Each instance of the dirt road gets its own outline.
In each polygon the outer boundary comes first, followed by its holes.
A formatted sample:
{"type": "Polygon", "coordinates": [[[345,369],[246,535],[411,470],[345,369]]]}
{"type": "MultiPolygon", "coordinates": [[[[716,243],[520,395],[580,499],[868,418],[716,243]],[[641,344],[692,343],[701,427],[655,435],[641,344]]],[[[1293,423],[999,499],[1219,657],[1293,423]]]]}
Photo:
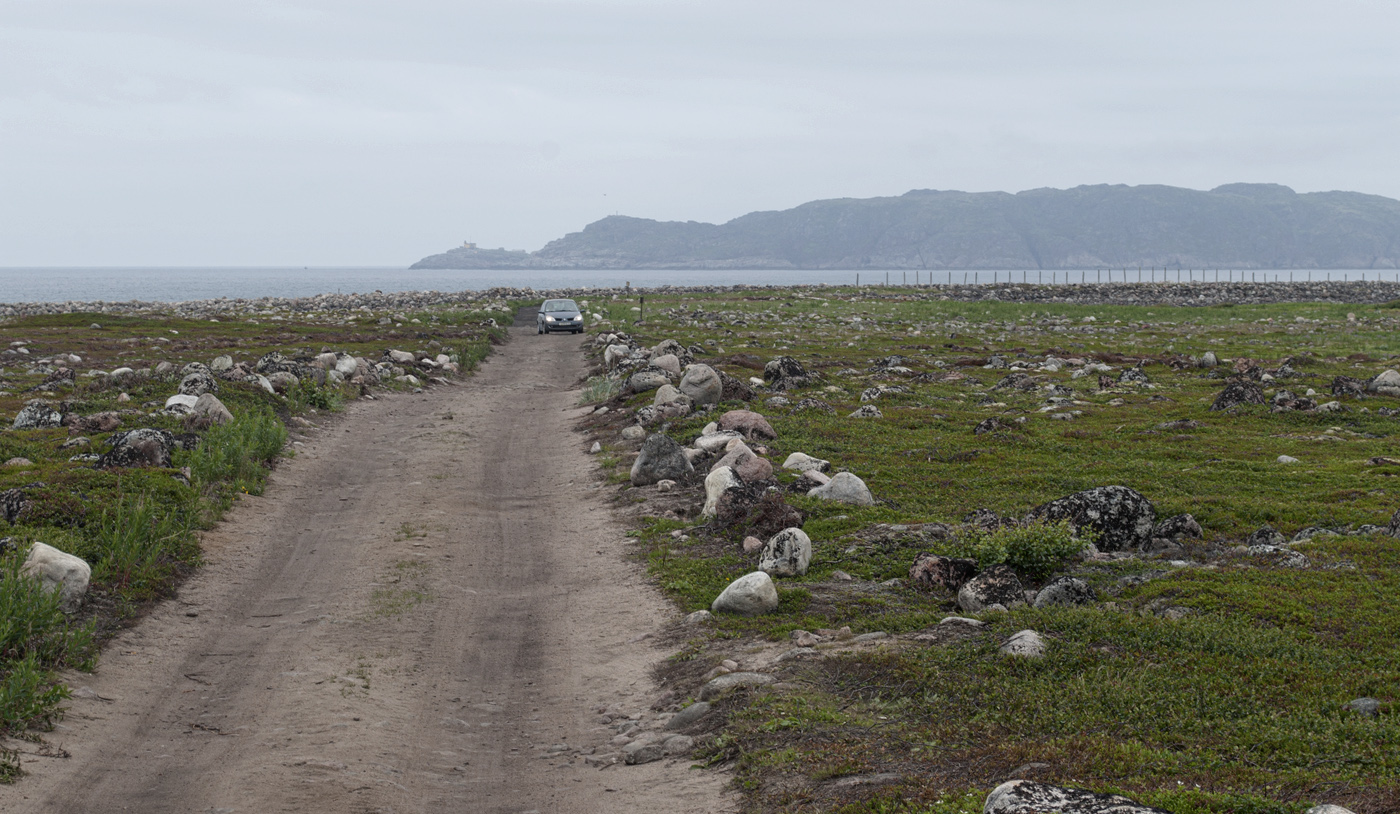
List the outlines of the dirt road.
{"type": "Polygon", "coordinates": [[[584,369],[578,337],[536,337],[532,328],[515,328],[513,340],[462,386],[356,402],[318,431],[272,477],[265,497],[245,499],[205,541],[207,566],[171,601],[109,645],[96,674],[72,677],[79,696],[50,742],[72,753],[70,758],[26,756],[27,779],[0,789],[0,811],[21,812],[715,812],[732,810],[722,775],[690,769],[686,760],[597,769],[575,751],[605,745],[612,733],[599,725],[599,705],[642,711],[654,693],[646,670],[666,654],[642,639],[672,613],[624,559],[625,537],[601,499],[581,437],[572,432],[577,394],[569,392],[584,369]]]}

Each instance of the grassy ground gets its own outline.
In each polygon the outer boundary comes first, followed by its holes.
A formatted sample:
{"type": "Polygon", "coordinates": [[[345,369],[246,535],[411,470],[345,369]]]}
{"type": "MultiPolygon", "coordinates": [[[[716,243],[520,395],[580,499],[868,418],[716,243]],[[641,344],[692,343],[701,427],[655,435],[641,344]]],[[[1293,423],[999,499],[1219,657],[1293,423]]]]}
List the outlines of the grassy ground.
{"type": "MultiPolygon", "coordinates": [[[[777,355],[792,355],[825,379],[811,388],[783,395],[825,401],[835,414],[764,406],[761,393],[750,406],[764,413],[780,435],[768,448],[776,465],[791,451],[827,459],[868,482],[878,505],[861,509],[790,494],[814,543],[813,566],[805,577],[781,580],[778,612],[757,619],[722,618],[683,651],[707,670],[726,655],[781,643],[792,630],[849,627],[896,634],[886,647],[783,663],[781,690],[729,695],[722,703],[728,725],[707,743],[707,756],[736,765],[751,811],[978,812],[986,792],[1020,766],[1025,777],[1075,786],[1116,791],[1181,814],[1198,812],[1302,812],[1312,802],[1347,804],[1354,812],[1400,811],[1400,728],[1388,707],[1400,682],[1400,628],[1392,610],[1400,588],[1400,543],[1379,534],[1345,534],[1364,524],[1385,524],[1396,509],[1400,420],[1378,410],[1400,408],[1400,399],[1341,399],[1342,412],[1272,412],[1258,404],[1225,413],[1208,409],[1234,360],[1249,359],[1275,369],[1287,357],[1299,376],[1264,385],[1327,401],[1333,376],[1368,377],[1400,364],[1400,311],[1384,306],[1296,304],[1203,308],[1020,305],[939,301],[936,291],[826,289],[646,296],[647,322],[633,325],[632,302],[608,302],[608,316],[646,346],[672,337],[707,354],[697,359],[745,379],[777,355]],[[955,524],[975,508],[1020,517],[1037,504],[1086,488],[1120,483],[1144,493],[1162,517],[1191,512],[1206,536],[1173,555],[1193,564],[1182,567],[1149,558],[1064,565],[1098,590],[1098,606],[988,614],[980,634],[948,643],[924,644],[908,635],[928,629],[954,609],[953,596],[917,592],[907,584],[908,566],[921,550],[956,554],[959,540],[938,540],[921,531],[923,523],[955,524]],[[982,368],[992,355],[1014,363],[1051,356],[1105,361],[1117,375],[1141,361],[1151,384],[1099,386],[1099,377],[1029,370],[1040,390],[994,389],[1008,371],[982,368]],[[1342,531],[1293,546],[1310,560],[1307,568],[1282,568],[1245,554],[1239,543],[1263,524],[1290,536],[1311,525],[1342,531]],[[1033,661],[999,656],[997,647],[1011,632],[1036,629],[1051,645],[1045,658],[1033,661]],[[911,392],[870,401],[884,418],[846,418],[874,385],[902,385],[911,392]],[[1073,388],[1072,402],[1045,413],[1047,384],[1073,388]],[[1368,718],[1343,708],[1363,696],[1381,699],[1382,714],[1368,718]],[[1178,365],[1211,350],[1225,361],[1218,370],[1178,365]],[[876,361],[895,354],[916,375],[876,370],[876,361]],[[839,779],[893,772],[878,785],[840,784],[839,779]],[[999,416],[1007,429],[975,436],[973,426],[999,416]]],[[[647,492],[627,489],[625,496],[659,501],[636,529],[640,549],[656,578],[684,612],[704,608],[730,580],[756,567],[737,544],[742,532],[719,535],[659,508],[662,503],[647,492]]],[[[630,464],[628,445],[611,441],[603,461],[613,482],[630,464]]],[[[690,417],[664,429],[686,444],[714,415],[690,417]]],[[[615,407],[649,404],[647,396],[613,398],[615,407]]]]}
{"type": "MultiPolygon", "coordinates": [[[[139,616],[151,602],[168,595],[199,562],[198,531],[210,527],[237,498],[260,494],[268,472],[288,450],[288,429],[309,418],[316,422],[360,394],[358,386],[319,387],[306,381],[285,395],[271,395],[255,385],[220,380],[217,395],[235,417],[230,424],[200,429],[197,448],[176,451],[171,468],[97,469],[92,463],[69,460],[74,454],[105,451],[108,433],[75,433],[66,428],[0,432],[0,463],[23,459],[0,467],[0,491],[22,487],[29,503],[13,523],[0,522],[9,553],[0,555],[0,783],[18,775],[14,753],[3,748],[3,738],[31,738],[59,717],[67,690],[56,676],[61,669],[91,669],[101,641],[139,616]],[[17,569],[35,540],[84,558],[94,568],[91,588],[82,610],[71,617],[17,569]],[[64,446],[86,436],[89,446],[64,446]]],[[[88,370],[148,369],[163,361],[175,367],[225,354],[250,363],[273,350],[304,360],[324,350],[344,351],[377,362],[387,348],[449,354],[471,371],[505,335],[483,323],[490,318],[509,325],[514,309],[489,312],[437,309],[418,313],[266,313],[194,320],[157,312],[142,316],[71,314],[19,318],[0,325],[0,348],[24,346],[29,352],[0,358],[0,420],[7,429],[23,404],[38,397],[79,416],[116,410],[123,430],[149,426],[183,433],[191,429],[181,418],[154,414],[176,390],[179,372],[120,383],[84,375],[88,370]],[[32,363],[61,353],[81,356],[75,381],[54,383],[32,363]]],[[[392,612],[415,595],[384,597],[384,612],[392,612]]],[[[391,380],[384,388],[404,388],[391,380]]]]}

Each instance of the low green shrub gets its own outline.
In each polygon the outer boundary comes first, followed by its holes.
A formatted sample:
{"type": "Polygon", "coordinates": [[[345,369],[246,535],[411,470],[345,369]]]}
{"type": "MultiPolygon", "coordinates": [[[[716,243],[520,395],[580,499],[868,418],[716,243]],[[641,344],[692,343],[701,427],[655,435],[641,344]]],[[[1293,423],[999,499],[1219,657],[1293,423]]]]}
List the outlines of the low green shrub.
{"type": "Polygon", "coordinates": [[[309,379],[301,379],[286,392],[288,408],[292,413],[303,413],[309,408],[327,411],[336,411],[342,408],[344,401],[343,395],[336,387],[318,385],[309,379]]]}
{"type": "Polygon", "coordinates": [[[270,410],[248,412],[224,425],[211,427],[195,450],[181,458],[189,467],[195,483],[202,489],[207,489],[226,482],[233,492],[260,494],[270,463],[280,455],[287,441],[287,429],[270,410]]]}
{"type": "Polygon", "coordinates": [[[603,376],[593,376],[586,381],[580,394],[579,404],[593,404],[610,400],[621,391],[622,382],[603,376]]]}
{"type": "Polygon", "coordinates": [[[1062,520],[1054,523],[1033,522],[1023,525],[1005,526],[989,531],[975,531],[968,534],[963,542],[967,549],[967,556],[977,560],[979,567],[984,569],[994,565],[1007,564],[1015,570],[1033,579],[1040,579],[1047,576],[1066,560],[1081,551],[1092,542],[1092,534],[1086,531],[1077,536],[1071,523],[1062,520]]]}
{"type": "MultiPolygon", "coordinates": [[[[59,594],[44,590],[39,582],[20,574],[21,556],[11,555],[0,560],[0,736],[16,733],[33,726],[48,726],[59,712],[58,704],[68,695],[66,687],[54,680],[53,671],[62,667],[90,668],[95,652],[92,626],[74,623],[61,611],[59,594]]],[[[0,766],[0,782],[9,782],[18,774],[0,766]]]]}
{"type": "Polygon", "coordinates": [[[119,590],[149,595],[164,584],[177,563],[195,558],[195,543],[188,513],[171,511],[142,496],[128,496],[104,511],[96,527],[93,544],[96,554],[92,562],[95,579],[119,590]]]}

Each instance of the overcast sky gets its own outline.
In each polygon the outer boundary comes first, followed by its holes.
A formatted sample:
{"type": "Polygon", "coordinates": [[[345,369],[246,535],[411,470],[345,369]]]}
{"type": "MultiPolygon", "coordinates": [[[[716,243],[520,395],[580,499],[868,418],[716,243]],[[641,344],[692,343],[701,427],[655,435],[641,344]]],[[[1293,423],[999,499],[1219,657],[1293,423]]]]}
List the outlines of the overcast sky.
{"type": "Polygon", "coordinates": [[[1153,0],[796,1],[470,0],[0,0],[0,265],[404,265],[463,241],[530,250],[608,214],[721,222],[753,210],[786,208],[817,198],[897,195],[914,188],[1009,191],[1100,183],[1161,183],[1203,189],[1234,181],[1278,182],[1302,191],[1349,189],[1400,198],[1400,4],[1391,0],[1153,0]]]}

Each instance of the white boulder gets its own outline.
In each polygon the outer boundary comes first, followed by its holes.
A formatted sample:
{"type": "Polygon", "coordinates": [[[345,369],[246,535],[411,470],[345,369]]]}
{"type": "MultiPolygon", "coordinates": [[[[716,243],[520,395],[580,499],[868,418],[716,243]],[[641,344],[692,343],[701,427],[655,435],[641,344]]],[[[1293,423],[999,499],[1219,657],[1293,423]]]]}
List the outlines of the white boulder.
{"type": "Polygon", "coordinates": [[[764,546],[760,556],[759,569],[764,572],[776,576],[800,576],[806,573],[810,564],[812,553],[812,544],[807,534],[798,528],[787,528],[774,535],[764,546]]]}
{"type": "Polygon", "coordinates": [[[812,489],[808,492],[808,496],[865,506],[875,505],[873,496],[863,480],[849,472],[840,472],[831,478],[830,482],[812,489]]]}
{"type": "Polygon", "coordinates": [[[76,611],[87,592],[91,576],[91,569],[88,563],[78,557],[68,554],[41,542],[34,542],[21,568],[21,573],[38,580],[47,591],[59,591],[62,609],[69,614],[76,611]]]}
{"type": "Polygon", "coordinates": [[[731,488],[742,486],[742,481],[732,467],[714,467],[705,479],[706,500],[702,508],[702,517],[714,517],[717,513],[717,507],[718,501],[725,491],[731,488]]]}
{"type": "Polygon", "coordinates": [[[774,583],[768,573],[757,571],[745,575],[735,580],[713,601],[711,608],[712,613],[728,612],[744,615],[756,615],[774,610],[778,607],[779,599],[774,583]]]}

